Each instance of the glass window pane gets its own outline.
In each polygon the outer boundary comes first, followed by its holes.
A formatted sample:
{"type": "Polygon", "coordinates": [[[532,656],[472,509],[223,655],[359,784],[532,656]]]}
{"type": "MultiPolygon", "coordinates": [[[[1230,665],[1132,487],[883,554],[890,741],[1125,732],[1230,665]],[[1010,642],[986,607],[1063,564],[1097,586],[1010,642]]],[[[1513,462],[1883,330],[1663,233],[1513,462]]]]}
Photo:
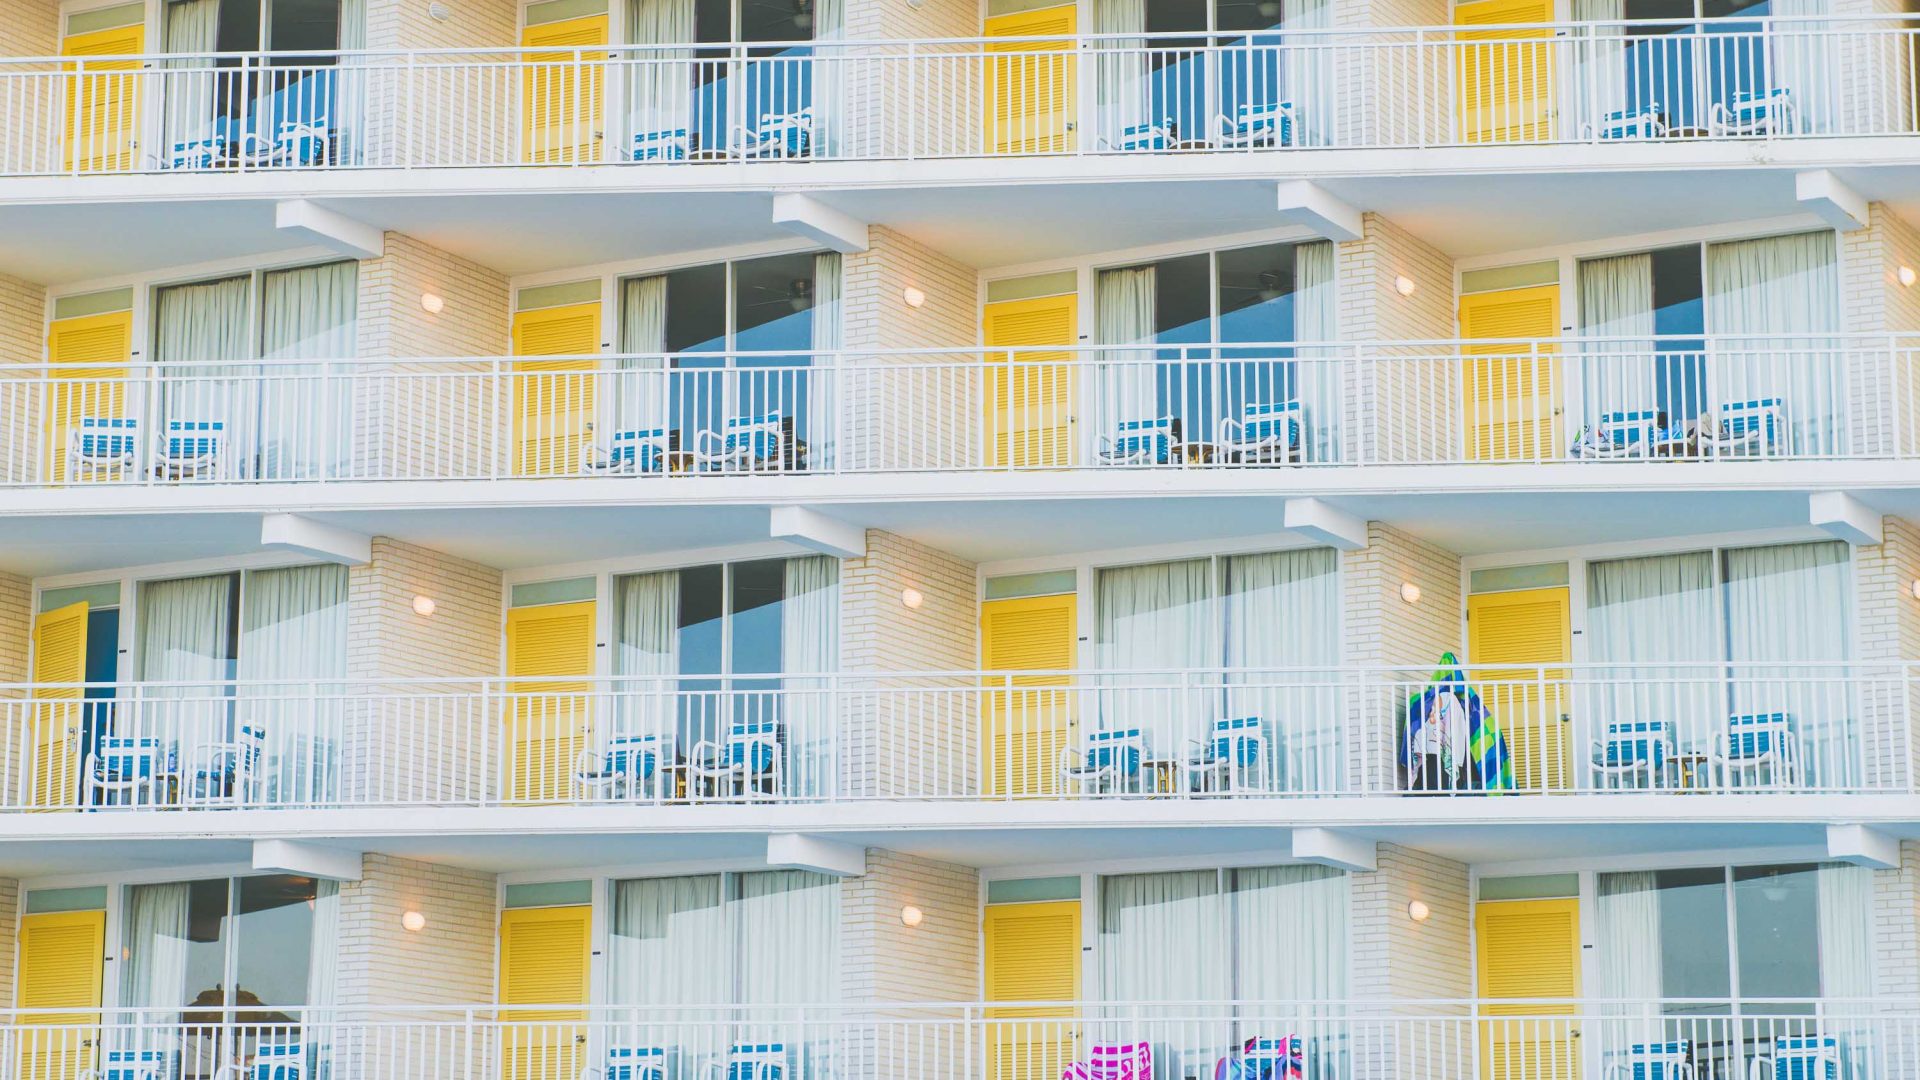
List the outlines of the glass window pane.
{"type": "Polygon", "coordinates": [[[25,902],[25,914],[35,914],[101,910],[107,906],[107,886],[83,886],[77,887],[33,890],[28,892],[25,902]]]}
{"type": "MultiPolygon", "coordinates": [[[[234,1005],[278,1007],[307,1005],[318,886],[313,878],[284,875],[238,878],[238,909],[234,932],[236,947],[234,1005]]],[[[265,1022],[276,1022],[278,1017],[262,1017],[265,1022]]]]}
{"type": "MultiPolygon", "coordinates": [[[[1721,867],[1659,871],[1654,876],[1658,897],[1658,939],[1661,961],[1661,996],[1668,999],[1691,998],[1726,1000],[1731,994],[1730,955],[1728,945],[1725,873],[1721,867]]],[[[1680,1012],[1725,1012],[1718,1007],[1678,1006],[1680,1012]]]]}
{"type": "Polygon", "coordinates": [[[1779,1003],[1786,999],[1819,997],[1820,992],[1817,866],[1789,865],[1734,868],[1735,921],[1741,997],[1750,1002],[1779,1003]]]}
{"type": "Polygon", "coordinates": [[[509,884],[503,889],[503,905],[508,909],[589,904],[592,898],[592,882],[587,880],[509,884]]]}
{"type": "Polygon", "coordinates": [[[811,350],[815,254],[809,252],[741,261],[735,264],[735,300],[736,344],[741,351],[811,350]]]}
{"type": "Polygon", "coordinates": [[[233,631],[237,614],[234,610],[236,574],[219,575],[143,583],[139,591],[140,614],[138,632],[141,680],[203,683],[234,678],[235,644],[233,631]]]}
{"type": "MultiPolygon", "coordinates": [[[[339,48],[339,7],[342,0],[270,0],[268,48],[274,51],[325,52],[339,48]]],[[[309,57],[293,61],[301,66],[309,66],[325,60],[309,57]]]]}
{"type": "Polygon", "coordinates": [[[731,617],[732,621],[731,671],[736,674],[774,673],[782,670],[782,608],[786,562],[785,558],[734,564],[732,571],[731,617]]]}
{"type": "Polygon", "coordinates": [[[190,1005],[208,1007],[225,1006],[226,923],[229,886],[228,879],[133,886],[129,889],[121,979],[121,1000],[130,1006],[175,1009],[190,1005]]]}

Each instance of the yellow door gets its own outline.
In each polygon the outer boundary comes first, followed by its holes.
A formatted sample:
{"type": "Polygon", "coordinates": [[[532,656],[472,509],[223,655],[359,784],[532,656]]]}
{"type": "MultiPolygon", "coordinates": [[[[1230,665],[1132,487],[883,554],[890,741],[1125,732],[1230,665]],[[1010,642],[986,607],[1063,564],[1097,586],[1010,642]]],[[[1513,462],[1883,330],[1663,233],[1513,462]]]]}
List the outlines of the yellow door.
{"type": "Polygon", "coordinates": [[[1557,457],[1560,446],[1558,358],[1552,345],[1559,328],[1559,285],[1547,285],[1462,296],[1460,304],[1460,335],[1466,340],[1516,339],[1539,344],[1537,348],[1511,342],[1466,346],[1463,369],[1468,459],[1485,461],[1528,460],[1557,457]]]}
{"type": "Polygon", "coordinates": [[[1455,32],[1461,137],[1465,143],[1516,143],[1554,139],[1554,76],[1553,35],[1554,3],[1550,0],[1480,0],[1454,6],[1456,27],[1497,26],[1505,28],[1485,30],[1460,29],[1455,32]]]}
{"type": "Polygon", "coordinates": [[[33,682],[44,685],[35,688],[33,789],[30,805],[52,809],[76,806],[84,711],[84,690],[78,684],[85,680],[89,604],[81,602],[38,615],[33,630],[33,682]]]}
{"type": "Polygon", "coordinates": [[[21,1017],[20,1080],[75,1080],[95,1066],[94,1053],[101,1000],[105,917],[103,910],[24,915],[19,919],[18,1008],[54,1011],[21,1017]]]}
{"type": "Polygon", "coordinates": [[[48,353],[53,382],[48,405],[46,458],[53,483],[73,482],[68,453],[69,432],[83,419],[117,419],[126,417],[126,367],[80,367],[75,365],[125,365],[130,361],[132,312],[119,312],[54,321],[49,328],[48,353]]]}
{"type": "Polygon", "coordinates": [[[1579,1073],[1578,1030],[1572,1020],[1535,1022],[1500,1018],[1573,1016],[1576,1006],[1580,954],[1578,901],[1573,899],[1480,902],[1475,911],[1479,994],[1485,1002],[1482,1038],[1483,1076],[1488,1080],[1577,1080],[1579,1073]],[[1499,1005],[1501,999],[1535,999],[1525,1004],[1499,1005]]]}
{"type": "Polygon", "coordinates": [[[987,41],[987,71],[986,148],[993,154],[1029,154],[1066,152],[1074,144],[1074,105],[1076,8],[1071,4],[986,18],[984,25],[985,38],[1045,38],[1054,40],[987,41]]]}
{"type": "MultiPolygon", "coordinates": [[[[591,906],[506,910],[501,919],[499,993],[502,1006],[585,1006],[588,1000],[591,906]]],[[[502,1009],[501,1016],[508,1025],[504,1040],[504,1080],[576,1080],[589,1065],[585,1009],[502,1009]]]]}
{"type": "MultiPolygon", "coordinates": [[[[87,59],[84,72],[68,79],[66,95],[65,166],[70,170],[89,172],[130,170],[135,163],[138,145],[140,81],[138,60],[94,60],[90,58],[131,56],[144,51],[144,24],[68,36],[62,43],[62,55],[87,59]]],[[[67,72],[81,72],[80,64],[67,64],[67,72]]]]}
{"type": "Polygon", "coordinates": [[[1077,343],[1077,296],[1069,295],[987,304],[983,313],[984,340],[989,349],[1013,351],[989,354],[989,439],[993,455],[992,464],[998,467],[1064,467],[1073,464],[1072,423],[1075,384],[1072,354],[1057,347],[1077,343]]]}
{"type": "Polygon", "coordinates": [[[582,602],[510,609],[507,618],[507,674],[515,680],[508,741],[513,753],[509,798],[517,802],[557,801],[572,798],[572,772],[580,751],[588,746],[592,728],[588,678],[594,670],[595,602],[582,602]]]}
{"type": "Polygon", "coordinates": [[[601,160],[603,136],[602,113],[606,50],[609,39],[608,17],[603,14],[524,28],[521,45],[530,49],[549,50],[524,54],[524,158],[531,163],[575,163],[601,160]]]}
{"type": "Polygon", "coordinates": [[[1565,665],[1570,661],[1569,593],[1565,587],[1471,595],[1468,600],[1469,656],[1478,670],[1471,678],[1508,740],[1517,791],[1568,790],[1572,781],[1565,665]]]}
{"type": "Polygon", "coordinates": [[[591,356],[598,354],[601,325],[601,304],[594,302],[517,313],[513,327],[514,353],[521,357],[556,356],[568,359],[518,362],[514,380],[515,476],[565,475],[580,472],[581,455],[592,440],[596,393],[591,356]]]}
{"type": "MultiPolygon", "coordinates": [[[[987,906],[984,919],[985,967],[985,994],[987,1002],[1076,1002],[1080,996],[1081,946],[1081,906],[1077,900],[987,906]]],[[[992,1050],[989,1065],[991,1080],[1054,1080],[1077,1057],[1071,1004],[990,1008],[992,1050]]]]}
{"type": "MultiPolygon", "coordinates": [[[[1058,765],[1061,750],[1072,744],[1074,721],[1072,692],[1069,687],[1070,676],[1054,674],[1032,674],[992,680],[995,685],[1010,687],[989,693],[988,726],[984,739],[987,793],[995,795],[1052,795],[1060,791],[1058,765]]],[[[987,601],[981,605],[981,633],[984,670],[991,672],[1022,671],[1063,671],[1075,666],[1076,596],[1062,595],[987,601]]]]}

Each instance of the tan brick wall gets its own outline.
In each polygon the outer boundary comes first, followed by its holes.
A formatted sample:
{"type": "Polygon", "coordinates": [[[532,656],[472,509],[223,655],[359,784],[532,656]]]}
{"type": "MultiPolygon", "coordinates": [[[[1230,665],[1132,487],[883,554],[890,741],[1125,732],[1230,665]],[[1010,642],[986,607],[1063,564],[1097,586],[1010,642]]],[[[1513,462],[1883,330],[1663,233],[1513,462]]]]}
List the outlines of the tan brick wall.
{"type": "Polygon", "coordinates": [[[367,46],[370,50],[483,48],[518,44],[518,4],[513,0],[462,0],[448,5],[453,14],[444,22],[431,19],[427,13],[428,5],[411,0],[367,0],[366,23],[367,46]]]}
{"type": "MultiPolygon", "coordinates": [[[[357,354],[364,359],[471,357],[500,357],[510,352],[509,290],[506,276],[398,233],[388,232],[384,257],[360,264],[357,354]],[[425,311],[420,299],[429,292],[446,300],[438,315],[425,311]]],[[[498,398],[482,375],[491,364],[415,365],[396,363],[378,366],[384,374],[362,380],[355,404],[358,458],[386,477],[431,476],[442,477],[485,476],[504,461],[501,436],[510,428],[493,410],[498,398]]]]}
{"type": "Polygon", "coordinates": [[[982,381],[975,371],[955,366],[975,362],[979,354],[963,350],[979,340],[978,271],[898,231],[876,225],[870,231],[870,250],[843,257],[843,342],[851,354],[845,360],[842,428],[850,445],[843,447],[840,460],[849,469],[893,469],[964,465],[982,461],[980,449],[972,445],[980,431],[982,381]],[[894,358],[859,356],[865,349],[942,349],[943,353],[894,358]],[[902,296],[908,286],[921,289],[928,299],[918,310],[907,306],[902,296]]]}
{"type": "MultiPolygon", "coordinates": [[[[29,658],[33,612],[31,584],[25,577],[0,573],[0,684],[24,683],[30,680],[29,658]]],[[[0,716],[5,720],[0,729],[0,768],[0,805],[15,805],[25,793],[15,790],[22,774],[21,762],[16,759],[23,745],[23,729],[32,719],[17,706],[0,705],[0,716]]],[[[20,691],[0,690],[0,699],[21,697],[20,691]]],[[[11,937],[0,930],[0,937],[11,937]]]]}
{"type": "Polygon", "coordinates": [[[17,942],[17,922],[21,900],[18,880],[0,877],[0,1008],[9,1008],[15,1005],[15,977],[17,942]]]}
{"type": "MultiPolygon", "coordinates": [[[[1363,217],[1363,238],[1336,245],[1339,298],[1338,332],[1341,340],[1361,342],[1451,339],[1456,325],[1453,263],[1443,252],[1380,215],[1369,211],[1363,217]],[[1396,286],[1401,275],[1414,281],[1415,291],[1402,297],[1396,286]]],[[[1362,431],[1345,433],[1347,460],[1398,462],[1443,460],[1451,450],[1458,419],[1452,413],[1458,373],[1453,363],[1425,358],[1433,351],[1369,350],[1377,366],[1377,378],[1359,370],[1349,384],[1349,399],[1356,399],[1362,431]]]]}
{"type": "Polygon", "coordinates": [[[0,482],[30,482],[44,475],[44,436],[40,422],[40,394],[24,379],[40,376],[41,371],[23,365],[37,365],[45,359],[47,295],[44,287],[0,273],[0,482]]]}
{"type": "MultiPolygon", "coordinates": [[[[843,881],[841,889],[841,976],[843,1000],[850,1004],[880,1002],[950,1003],[977,1000],[980,994],[979,880],[975,869],[881,849],[867,849],[867,874],[843,881]],[[923,922],[917,927],[906,927],[901,920],[902,908],[911,905],[923,911],[923,922]]],[[[961,1080],[962,1049],[896,1036],[872,1043],[861,1040],[844,1049],[843,1076],[917,1076],[932,1080],[961,1080]]],[[[879,1018],[925,1019],[927,1012],[903,1010],[891,1014],[883,1007],[873,1010],[879,1018]]]]}
{"type": "Polygon", "coordinates": [[[9,0],[4,20],[0,18],[0,56],[21,57],[46,57],[58,54],[60,33],[59,0],[9,0]]]}
{"type": "Polygon", "coordinates": [[[370,50],[476,50],[427,60],[408,77],[404,64],[391,58],[374,61],[366,75],[369,124],[363,145],[370,165],[510,163],[520,123],[519,69],[511,66],[512,54],[488,51],[519,43],[517,0],[458,0],[447,5],[453,14],[444,23],[429,18],[424,0],[368,0],[367,43],[370,50]]]}
{"type": "MultiPolygon", "coordinates": [[[[1368,523],[1368,548],[1343,554],[1342,573],[1345,651],[1343,663],[1403,669],[1397,678],[1410,682],[1424,681],[1443,652],[1452,651],[1465,660],[1460,631],[1461,596],[1459,556],[1380,522],[1368,523]],[[1400,591],[1405,583],[1416,584],[1422,593],[1418,604],[1408,604],[1400,591]]],[[[1364,695],[1352,704],[1357,744],[1349,782],[1371,791],[1397,790],[1398,780],[1394,749],[1401,702],[1397,692],[1377,696],[1364,695]]]]}
{"type": "MultiPolygon", "coordinates": [[[[896,534],[869,529],[867,557],[842,562],[842,670],[851,676],[863,673],[965,672],[978,668],[976,568],[973,564],[896,534]],[[925,596],[921,608],[911,610],[902,601],[902,592],[911,587],[925,596]]],[[[952,694],[904,694],[897,680],[849,679],[859,692],[849,695],[842,721],[845,790],[858,794],[967,794],[977,788],[979,720],[969,679],[947,678],[952,694]]]]}
{"type": "MultiPolygon", "coordinates": [[[[11,172],[50,172],[62,168],[61,118],[63,111],[64,83],[55,64],[7,64],[4,69],[10,74],[6,109],[0,109],[0,170],[11,172]]],[[[59,52],[60,27],[59,0],[8,0],[0,17],[0,57],[52,57],[59,52]]]]}
{"type": "MultiPolygon", "coordinates": [[[[1472,996],[1474,988],[1471,942],[1471,898],[1467,865],[1412,848],[1383,842],[1378,848],[1378,870],[1351,875],[1351,992],[1356,999],[1458,999],[1472,996]],[[1413,900],[1425,901],[1431,912],[1426,922],[1413,922],[1407,911],[1413,900]]],[[[1355,1076],[1385,1080],[1403,1075],[1392,1059],[1367,1054],[1368,1040],[1356,1048],[1355,1076]]],[[[1458,1075],[1469,1075],[1471,1048],[1451,1044],[1433,1047],[1431,1052],[1458,1054],[1458,1075]]],[[[1441,1067],[1433,1075],[1454,1075],[1441,1067]]]]}
{"type": "Polygon", "coordinates": [[[1436,50],[1420,51],[1411,47],[1416,37],[1410,33],[1364,32],[1371,29],[1446,26],[1452,21],[1449,0],[1341,0],[1333,9],[1334,27],[1358,32],[1332,40],[1340,48],[1331,59],[1337,102],[1333,117],[1339,145],[1408,145],[1449,135],[1450,75],[1444,53],[1436,50]],[[1399,49],[1381,48],[1389,44],[1407,46],[1399,49]]]}
{"type": "MultiPolygon", "coordinates": [[[[1839,234],[1839,254],[1842,277],[1842,329],[1862,335],[1902,334],[1920,331],[1920,286],[1904,287],[1897,276],[1902,265],[1920,270],[1920,232],[1882,203],[1872,203],[1867,228],[1839,234]]],[[[1855,418],[1852,452],[1864,454],[1888,453],[1896,449],[1908,455],[1920,452],[1920,435],[1913,430],[1920,417],[1920,352],[1912,341],[1902,342],[1905,351],[1891,351],[1886,341],[1856,341],[1848,381],[1855,418]]]]}
{"type": "Polygon", "coordinates": [[[1920,842],[1909,840],[1900,843],[1901,865],[1896,868],[1876,871],[1874,875],[1873,939],[1875,943],[1874,970],[1874,993],[1883,1000],[1910,999],[1920,992],[1920,842]]]}
{"type": "Polygon", "coordinates": [[[1905,788],[1920,764],[1914,758],[1915,732],[1899,730],[1902,723],[1911,723],[1909,704],[1911,696],[1898,664],[1920,658],[1920,601],[1915,601],[1910,588],[1920,576],[1920,527],[1900,517],[1883,518],[1884,544],[1852,548],[1857,592],[1856,607],[1859,636],[1855,651],[1870,679],[1861,707],[1867,774],[1862,778],[1868,786],[1905,788]]]}
{"type": "MultiPolygon", "coordinates": [[[[963,45],[925,45],[915,47],[917,71],[906,63],[901,47],[864,48],[856,46],[816,46],[816,55],[842,57],[837,77],[824,84],[841,86],[841,101],[832,103],[828,115],[841,121],[837,150],[842,155],[869,157],[975,152],[982,132],[976,104],[988,99],[983,81],[985,69],[963,45]],[[939,87],[939,92],[924,92],[928,86],[939,87]],[[949,54],[945,59],[928,59],[939,54],[949,54]]],[[[961,39],[978,37],[981,33],[980,8],[967,0],[929,0],[919,8],[889,0],[857,0],[846,7],[844,39],[855,42],[912,39],[961,39]]],[[[816,75],[815,96],[821,98],[823,82],[816,75]]]]}

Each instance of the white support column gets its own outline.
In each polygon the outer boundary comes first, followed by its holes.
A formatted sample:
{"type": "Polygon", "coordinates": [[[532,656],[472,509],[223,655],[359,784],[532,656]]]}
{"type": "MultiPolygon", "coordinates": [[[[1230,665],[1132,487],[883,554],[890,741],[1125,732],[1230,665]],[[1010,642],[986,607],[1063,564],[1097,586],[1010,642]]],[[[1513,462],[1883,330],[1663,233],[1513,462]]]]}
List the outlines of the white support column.
{"type": "Polygon", "coordinates": [[[866,871],[866,853],[864,847],[797,833],[774,833],[767,837],[767,863],[773,867],[808,870],[838,877],[862,876],[866,871]]]}
{"type": "Polygon", "coordinates": [[[301,875],[342,882],[360,881],[363,875],[361,852],[317,845],[311,843],[279,839],[258,839],[253,842],[252,863],[254,869],[301,875]]]}
{"type": "Polygon", "coordinates": [[[1317,827],[1295,828],[1292,834],[1292,856],[1298,860],[1350,871],[1374,871],[1378,869],[1378,842],[1331,829],[1317,827]]]}
{"type": "Polygon", "coordinates": [[[1868,201],[1840,180],[1830,171],[1822,169],[1797,172],[1795,179],[1796,198],[1808,210],[1839,231],[1850,232],[1866,228],[1869,222],[1868,201]]]}
{"type": "Polygon", "coordinates": [[[1891,869],[1900,866],[1900,844],[1897,838],[1859,824],[1832,824],[1827,826],[1827,843],[1828,855],[1831,859],[1873,869],[1891,869]]]}
{"type": "Polygon", "coordinates": [[[348,566],[366,565],[371,560],[371,536],[292,514],[279,513],[265,515],[262,520],[261,543],[264,548],[293,551],[348,566]]]}
{"type": "Polygon", "coordinates": [[[1342,551],[1357,551],[1367,548],[1368,529],[1364,519],[1336,508],[1316,498],[1292,498],[1285,501],[1283,516],[1284,529],[1297,532],[1342,551]]]}
{"type": "Polygon", "coordinates": [[[1277,188],[1277,208],[1281,219],[1286,222],[1311,228],[1318,234],[1336,242],[1358,240],[1364,235],[1362,212],[1331,194],[1315,183],[1303,180],[1282,182],[1277,188]]]}
{"type": "Polygon", "coordinates": [[[804,507],[790,506],[773,508],[770,515],[770,534],[773,539],[786,541],[825,554],[846,558],[863,558],[866,553],[866,530],[862,527],[828,516],[804,507]]]}
{"type": "Polygon", "coordinates": [[[1821,492],[1810,495],[1809,512],[1810,523],[1835,537],[1857,546],[1875,546],[1883,543],[1883,519],[1879,513],[1866,506],[1853,496],[1844,492],[1821,492]]]}
{"type": "Polygon", "coordinates": [[[356,220],[303,199],[278,202],[275,209],[275,222],[278,229],[356,259],[376,259],[384,256],[384,232],[379,228],[356,220]]]}
{"type": "Polygon", "coordinates": [[[845,213],[830,207],[807,195],[795,193],[774,195],[772,215],[772,223],[843,254],[863,252],[869,249],[869,225],[845,213]]]}

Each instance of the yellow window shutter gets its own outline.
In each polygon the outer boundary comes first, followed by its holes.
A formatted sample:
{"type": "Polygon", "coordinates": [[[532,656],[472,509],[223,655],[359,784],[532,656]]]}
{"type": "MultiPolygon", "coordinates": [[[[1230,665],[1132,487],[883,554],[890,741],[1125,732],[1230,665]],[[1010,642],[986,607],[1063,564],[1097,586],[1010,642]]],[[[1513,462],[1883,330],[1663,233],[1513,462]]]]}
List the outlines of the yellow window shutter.
{"type": "Polygon", "coordinates": [[[609,18],[603,14],[524,28],[521,44],[527,48],[556,51],[531,53],[524,56],[525,158],[533,163],[567,163],[595,161],[601,158],[603,101],[606,50],[593,48],[609,42],[609,18]]]}
{"type": "MultiPolygon", "coordinates": [[[[591,906],[508,910],[502,913],[500,936],[499,1002],[504,1006],[585,1005],[587,1001],[591,930],[591,906]]],[[[540,1009],[521,1012],[502,1010],[502,1020],[525,1022],[508,1027],[504,1038],[505,1080],[575,1080],[587,1064],[586,1027],[574,1022],[586,1019],[584,1009],[540,1009]]]]}
{"type": "Polygon", "coordinates": [[[1480,0],[1454,6],[1454,20],[1456,27],[1496,26],[1504,29],[1481,30],[1461,29],[1454,36],[1465,45],[1460,48],[1457,74],[1460,90],[1462,140],[1469,143],[1505,143],[1546,140],[1553,137],[1554,103],[1553,42],[1554,5],[1551,0],[1480,0]]]}
{"type": "MultiPolygon", "coordinates": [[[[135,162],[139,129],[140,61],[134,60],[90,60],[85,66],[86,74],[68,81],[66,105],[70,122],[64,126],[66,142],[65,167],[89,172],[130,170],[135,162]]],[[[128,26],[69,36],[62,43],[62,55],[78,58],[134,56],[144,50],[144,24],[128,26]]],[[[80,64],[69,64],[68,71],[80,71],[80,64]]]]}
{"type": "Polygon", "coordinates": [[[1507,738],[1518,790],[1566,789],[1571,783],[1571,761],[1565,723],[1560,722],[1568,707],[1564,668],[1571,658],[1569,590],[1563,587],[1469,596],[1468,644],[1470,661],[1480,669],[1475,676],[1482,696],[1507,738]]]}
{"type": "MultiPolygon", "coordinates": [[[[1536,354],[1510,343],[1465,346],[1465,427],[1469,435],[1469,457],[1478,460],[1511,460],[1557,456],[1559,391],[1552,345],[1544,343],[1536,354]]],[[[1558,336],[1560,290],[1558,284],[1463,296],[1460,303],[1460,328],[1463,339],[1506,339],[1549,343],[1558,336]]]]}
{"type": "Polygon", "coordinates": [[[34,707],[34,749],[31,805],[48,808],[72,807],[76,804],[84,712],[84,690],[76,684],[85,681],[89,605],[81,601],[37,616],[33,632],[33,682],[44,685],[34,693],[39,700],[34,707]]]}
{"type": "MultiPolygon", "coordinates": [[[[1074,710],[1071,690],[1042,688],[1067,686],[1071,679],[1063,674],[1014,675],[1011,688],[990,693],[986,719],[989,727],[982,741],[989,794],[1048,795],[1058,791],[1058,757],[1073,737],[1074,710]]],[[[1076,652],[1076,596],[1063,595],[991,601],[981,604],[981,632],[983,667],[989,671],[1060,671],[1074,668],[1076,652]]]]}
{"type": "Polygon", "coordinates": [[[513,752],[510,799],[519,802],[555,801],[571,797],[573,765],[591,737],[591,707],[586,695],[594,668],[596,607],[592,600],[574,603],[510,609],[507,618],[507,674],[518,681],[512,687],[514,707],[509,713],[509,742],[513,752]]]}
{"type": "MultiPolygon", "coordinates": [[[[992,411],[989,421],[995,466],[1065,467],[1072,464],[1071,427],[1075,389],[1074,371],[1071,352],[1049,348],[1077,344],[1078,299],[1075,294],[987,304],[983,312],[983,336],[988,348],[1014,351],[1011,365],[990,369],[988,395],[992,411]]],[[[1008,356],[996,352],[988,362],[1006,365],[1008,356]]]]}
{"type": "Polygon", "coordinates": [[[114,419],[125,418],[125,385],[128,372],[124,366],[94,367],[90,365],[126,365],[131,358],[132,313],[128,311],[54,321],[50,324],[48,338],[49,373],[54,380],[47,422],[47,457],[55,484],[70,482],[67,452],[68,433],[84,418],[114,419]]]}
{"type": "Polygon", "coordinates": [[[1075,64],[1072,53],[1077,23],[1077,8],[1071,4],[986,18],[984,25],[988,93],[986,145],[989,152],[1001,154],[1060,153],[1070,148],[1073,140],[1075,64]],[[993,41],[997,38],[1053,38],[1057,40],[993,41]]]}
{"type": "Polygon", "coordinates": [[[513,344],[516,357],[557,356],[567,359],[523,361],[517,364],[514,378],[515,475],[530,476],[578,473],[581,455],[592,437],[596,398],[592,356],[598,354],[602,309],[598,302],[520,312],[513,321],[513,344]]]}
{"type": "MultiPolygon", "coordinates": [[[[984,915],[985,993],[988,1002],[1075,1002],[1081,995],[1081,905],[1077,900],[988,906],[984,915]]],[[[993,1025],[989,1069],[994,1080],[1054,1080],[1074,1057],[1074,1008],[1069,1004],[988,1009],[989,1017],[1002,1022],[993,1025]]]]}
{"type": "Polygon", "coordinates": [[[1539,1016],[1572,1016],[1579,991],[1580,942],[1577,899],[1480,902],[1475,911],[1479,994],[1488,1001],[1482,1010],[1492,1018],[1482,1021],[1483,1076],[1493,1080],[1522,1076],[1539,1080],[1573,1080],[1580,1074],[1574,1023],[1534,1019],[1539,1016]],[[1499,1017],[1518,1014],[1529,1019],[1508,1023],[1499,1017]],[[1499,999],[1519,999],[1517,1004],[1501,1006],[1499,999]]]}

